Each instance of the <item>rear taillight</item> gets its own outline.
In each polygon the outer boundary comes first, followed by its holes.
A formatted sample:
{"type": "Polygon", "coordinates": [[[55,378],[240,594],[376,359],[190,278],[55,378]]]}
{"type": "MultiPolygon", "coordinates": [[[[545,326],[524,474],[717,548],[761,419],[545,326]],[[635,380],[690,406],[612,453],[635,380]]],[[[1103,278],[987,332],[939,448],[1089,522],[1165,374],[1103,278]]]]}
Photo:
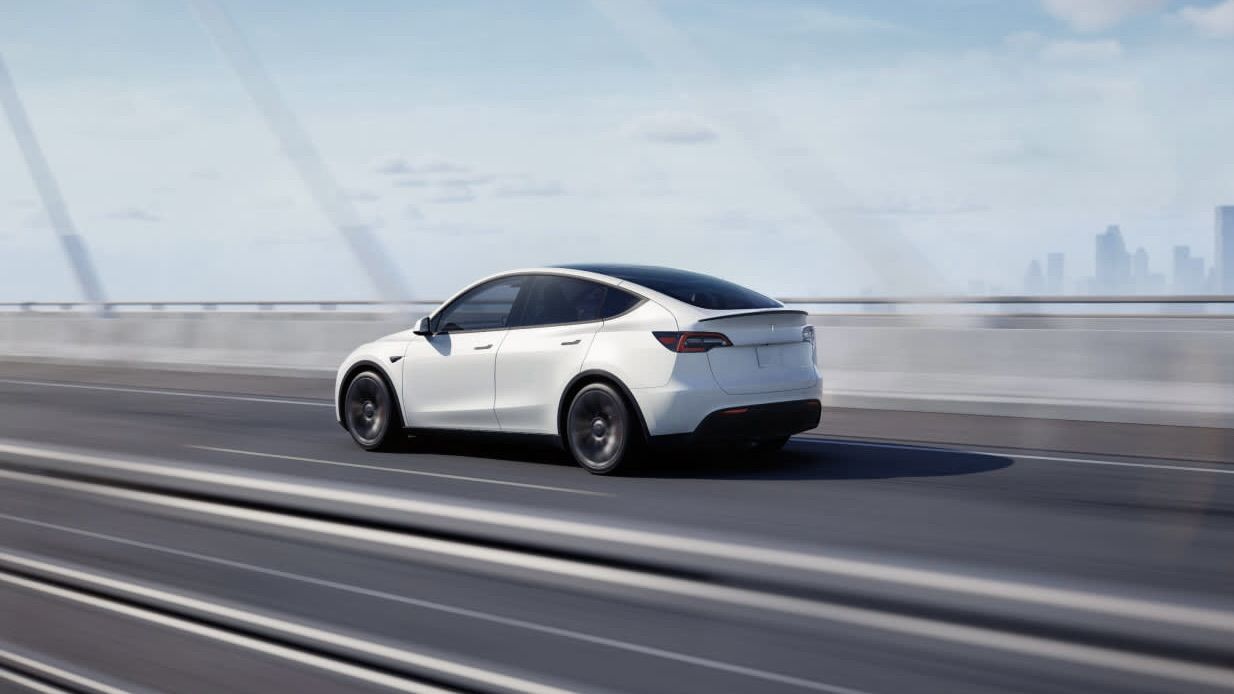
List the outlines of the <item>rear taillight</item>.
{"type": "Polygon", "coordinates": [[[717,347],[725,347],[733,345],[726,336],[720,333],[708,332],[664,332],[658,331],[653,333],[654,337],[668,350],[679,353],[688,353],[705,352],[717,347]]]}
{"type": "Polygon", "coordinates": [[[817,364],[817,346],[814,326],[807,325],[802,328],[802,337],[803,341],[808,342],[811,346],[813,358],[817,364]]]}

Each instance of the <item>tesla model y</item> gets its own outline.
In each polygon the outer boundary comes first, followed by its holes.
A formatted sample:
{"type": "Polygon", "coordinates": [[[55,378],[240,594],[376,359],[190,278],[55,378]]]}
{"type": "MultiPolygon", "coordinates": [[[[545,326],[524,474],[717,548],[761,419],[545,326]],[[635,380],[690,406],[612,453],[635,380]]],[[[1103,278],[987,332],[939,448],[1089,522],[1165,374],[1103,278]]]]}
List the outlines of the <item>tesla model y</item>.
{"type": "Polygon", "coordinates": [[[660,442],[727,442],[755,452],[776,451],[794,434],[816,427],[821,415],[821,378],[816,365],[815,333],[804,311],[788,309],[778,301],[733,283],[707,275],[660,267],[590,264],[511,271],[484,278],[463,289],[411,328],[358,347],[340,365],[335,384],[336,417],[361,447],[371,450],[387,447],[410,434],[449,430],[545,435],[558,439],[581,466],[593,473],[608,474],[626,467],[644,445],[660,442]]]}

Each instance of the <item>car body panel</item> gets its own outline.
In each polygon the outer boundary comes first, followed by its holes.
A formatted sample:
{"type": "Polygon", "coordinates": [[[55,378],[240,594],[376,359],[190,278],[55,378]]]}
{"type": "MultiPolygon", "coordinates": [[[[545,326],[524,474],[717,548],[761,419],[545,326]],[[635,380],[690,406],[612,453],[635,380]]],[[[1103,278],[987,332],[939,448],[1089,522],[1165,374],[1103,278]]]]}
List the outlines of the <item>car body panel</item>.
{"type": "Polygon", "coordinates": [[[408,343],[403,371],[402,403],[406,426],[416,428],[469,429],[488,431],[501,430],[494,412],[496,357],[509,331],[504,329],[472,332],[445,333],[417,339],[408,343]]]}
{"type": "Polygon", "coordinates": [[[557,409],[561,395],[568,384],[580,371],[594,337],[602,324],[599,320],[581,323],[511,329],[506,337],[497,356],[495,385],[496,393],[494,409],[501,430],[505,432],[547,434],[557,434],[557,409]]]}

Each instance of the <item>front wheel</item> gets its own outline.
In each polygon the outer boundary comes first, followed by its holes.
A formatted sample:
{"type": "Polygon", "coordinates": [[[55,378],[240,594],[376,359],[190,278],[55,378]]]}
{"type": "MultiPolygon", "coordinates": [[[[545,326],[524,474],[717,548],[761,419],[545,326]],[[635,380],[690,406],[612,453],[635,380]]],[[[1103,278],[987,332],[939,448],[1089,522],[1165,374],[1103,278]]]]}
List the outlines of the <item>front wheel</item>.
{"type": "Polygon", "coordinates": [[[347,428],[355,442],[366,450],[377,450],[390,448],[401,432],[401,420],[397,414],[393,397],[382,378],[373,371],[365,371],[356,375],[347,387],[344,402],[344,412],[347,428]]]}
{"type": "Polygon", "coordinates": [[[629,465],[628,461],[640,438],[635,417],[620,394],[616,390],[604,383],[593,383],[583,387],[572,399],[566,418],[565,439],[569,451],[578,464],[593,474],[612,474],[629,465]]]}

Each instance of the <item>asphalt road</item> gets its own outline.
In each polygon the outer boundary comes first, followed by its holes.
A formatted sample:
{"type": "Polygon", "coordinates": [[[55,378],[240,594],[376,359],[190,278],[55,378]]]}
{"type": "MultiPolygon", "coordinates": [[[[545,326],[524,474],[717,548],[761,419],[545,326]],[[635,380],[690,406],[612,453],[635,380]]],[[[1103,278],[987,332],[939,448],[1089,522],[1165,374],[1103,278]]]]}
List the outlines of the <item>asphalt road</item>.
{"type": "MultiPolygon", "coordinates": [[[[1234,467],[1205,460],[798,437],[776,459],[753,461],[706,451],[654,458],[636,477],[591,477],[552,448],[506,440],[417,442],[407,453],[364,453],[336,425],[321,380],[5,366],[0,370],[0,439],[22,449],[0,454],[0,467],[29,451],[81,451],[110,460],[143,460],[170,466],[199,465],[235,475],[273,475],[331,489],[370,492],[639,531],[664,538],[709,541],[752,554],[754,548],[835,566],[810,577],[810,603],[797,612],[640,587],[598,589],[586,582],[476,569],[464,558],[444,562],[321,538],[309,532],[281,532],[128,502],[18,476],[0,477],[0,552],[121,582],[355,639],[345,664],[314,662],[320,651],[261,633],[261,649],[203,632],[142,618],[130,600],[98,590],[51,589],[19,571],[0,585],[0,673],[23,657],[76,673],[99,684],[166,691],[378,690],[401,663],[446,662],[439,684],[460,686],[450,673],[476,672],[511,680],[462,679],[478,690],[503,681],[514,689],[704,692],[735,691],[1199,691],[1234,687],[1222,669],[1234,661],[1234,467]]],[[[769,586],[790,576],[762,563],[746,571],[769,586]]],[[[714,585],[700,562],[698,586],[714,585]]]]}

